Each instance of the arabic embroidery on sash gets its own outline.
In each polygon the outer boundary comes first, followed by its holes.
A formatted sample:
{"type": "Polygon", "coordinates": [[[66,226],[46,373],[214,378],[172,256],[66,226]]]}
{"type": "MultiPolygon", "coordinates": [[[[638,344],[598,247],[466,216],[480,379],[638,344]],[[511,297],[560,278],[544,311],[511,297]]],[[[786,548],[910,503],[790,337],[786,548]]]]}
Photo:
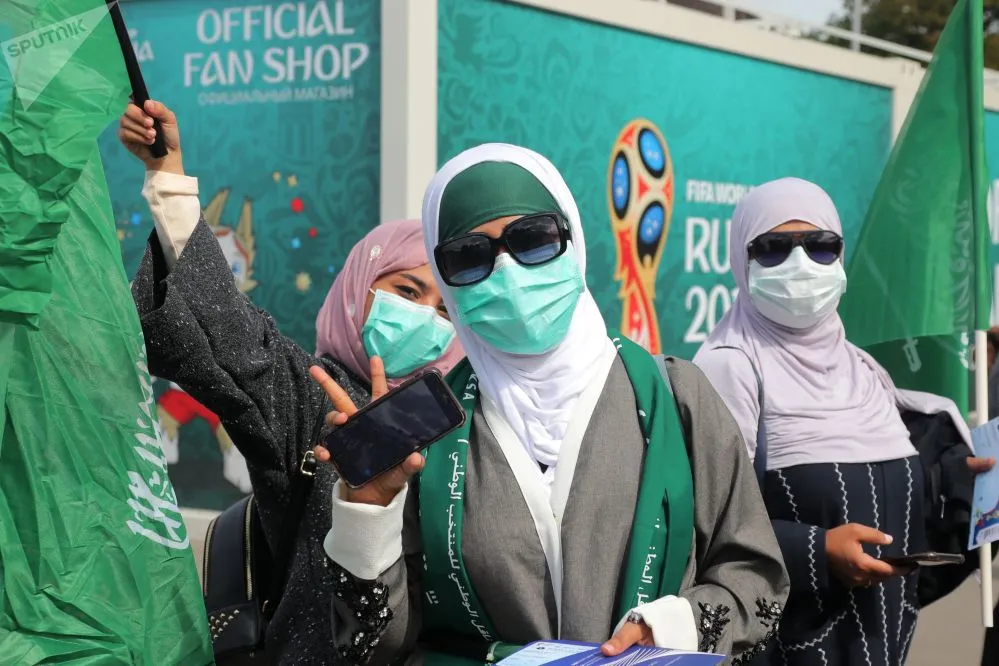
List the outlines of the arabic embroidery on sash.
{"type": "Polygon", "coordinates": [[[493,642],[495,633],[469,581],[462,556],[462,531],[467,454],[472,415],[478,399],[478,381],[466,360],[449,375],[450,388],[459,398],[466,415],[465,427],[454,433],[451,442],[443,441],[427,450],[427,464],[433,466],[431,475],[422,473],[419,480],[421,536],[424,544],[446,544],[446,572],[434,547],[424,548],[423,559],[424,625],[426,629],[456,629],[462,634],[472,634],[487,643],[493,642]],[[446,443],[446,450],[438,448],[446,443]],[[446,520],[438,519],[446,515],[446,520]]]}

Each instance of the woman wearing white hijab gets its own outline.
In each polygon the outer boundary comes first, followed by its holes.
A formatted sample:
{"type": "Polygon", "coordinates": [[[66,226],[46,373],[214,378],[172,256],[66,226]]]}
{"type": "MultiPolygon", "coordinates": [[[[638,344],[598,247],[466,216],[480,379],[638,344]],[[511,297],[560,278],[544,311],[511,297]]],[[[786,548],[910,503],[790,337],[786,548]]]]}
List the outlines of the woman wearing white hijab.
{"type": "MultiPolygon", "coordinates": [[[[899,410],[901,404],[956,413],[953,403],[929,395],[898,392],[886,372],[867,354],[848,342],[836,308],[846,287],[841,224],[834,203],[820,187],[802,180],[789,178],[767,183],[753,190],[737,206],[731,226],[730,263],[739,291],[735,303],[694,358],[735,416],[760,472],[765,467],[764,497],[791,576],[791,595],[770,662],[776,664],[863,664],[875,666],[904,663],[916,622],[918,573],[890,566],[882,558],[927,551],[923,511],[923,469],[899,410]]],[[[979,472],[992,463],[973,459],[979,472]]],[[[956,427],[965,436],[968,430],[958,417],[956,427]]]]}
{"type": "MultiPolygon", "coordinates": [[[[667,359],[668,381],[656,361],[636,345],[608,330],[585,284],[585,246],[578,210],[562,177],[544,157],[520,147],[491,143],[464,152],[447,163],[431,182],[424,200],[424,234],[438,280],[469,358],[448,376],[469,417],[464,428],[429,448],[425,463],[419,455],[361,489],[335,488],[332,529],[326,543],[335,582],[334,631],[341,656],[353,662],[482,663],[533,640],[559,638],[601,643],[606,654],[615,655],[635,644],[720,652],[743,664],[760,650],[775,630],[788,587],[786,575],[737,427],[706,379],[689,363],[667,359]]],[[[316,372],[341,412],[354,411],[332,383],[316,372]]]]}

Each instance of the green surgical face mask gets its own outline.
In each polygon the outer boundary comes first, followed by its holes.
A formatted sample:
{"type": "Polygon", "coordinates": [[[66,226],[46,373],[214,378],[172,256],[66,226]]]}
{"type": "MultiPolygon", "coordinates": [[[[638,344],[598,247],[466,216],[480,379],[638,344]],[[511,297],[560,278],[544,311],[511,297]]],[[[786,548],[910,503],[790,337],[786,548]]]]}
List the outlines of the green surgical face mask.
{"type": "Polygon", "coordinates": [[[522,266],[505,253],[498,256],[492,273],[485,281],[466,287],[453,288],[453,293],[460,321],[488,343],[503,352],[524,355],[536,355],[545,353],[556,347],[565,338],[580,295],[583,290],[583,281],[570,247],[566,252],[550,262],[536,266],[522,266]]]}
{"type": "Polygon", "coordinates": [[[441,357],[455,337],[455,330],[452,324],[440,316],[434,308],[409,301],[397,295],[382,290],[372,291],[374,297],[370,311],[361,332],[362,341],[369,357],[377,356],[382,359],[387,377],[392,378],[403,377],[441,357]]]}

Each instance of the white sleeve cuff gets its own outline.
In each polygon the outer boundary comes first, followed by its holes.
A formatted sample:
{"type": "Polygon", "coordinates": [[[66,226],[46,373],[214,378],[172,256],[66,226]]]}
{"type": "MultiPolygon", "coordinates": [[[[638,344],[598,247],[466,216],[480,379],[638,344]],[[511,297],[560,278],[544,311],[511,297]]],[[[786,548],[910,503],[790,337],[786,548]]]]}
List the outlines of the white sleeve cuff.
{"type": "Polygon", "coordinates": [[[385,507],[344,501],[341,497],[342,481],[338,480],[333,487],[331,528],[324,541],[324,549],[330,558],[354,576],[362,580],[375,580],[399,560],[402,555],[402,534],[405,504],[408,491],[408,485],[385,507]]]}
{"type": "MultiPolygon", "coordinates": [[[[630,611],[639,615],[652,631],[656,647],[692,651],[698,651],[698,635],[692,607],[687,599],[670,595],[639,606],[630,611]]],[[[627,614],[615,629],[615,635],[627,621],[627,614]]]]}
{"type": "Polygon", "coordinates": [[[149,206],[168,268],[172,270],[201,218],[198,183],[197,178],[167,172],[147,171],[142,193],[149,206]]]}
{"type": "Polygon", "coordinates": [[[143,195],[147,197],[150,190],[165,194],[199,195],[198,178],[185,175],[161,171],[146,171],[143,189],[143,195]]]}

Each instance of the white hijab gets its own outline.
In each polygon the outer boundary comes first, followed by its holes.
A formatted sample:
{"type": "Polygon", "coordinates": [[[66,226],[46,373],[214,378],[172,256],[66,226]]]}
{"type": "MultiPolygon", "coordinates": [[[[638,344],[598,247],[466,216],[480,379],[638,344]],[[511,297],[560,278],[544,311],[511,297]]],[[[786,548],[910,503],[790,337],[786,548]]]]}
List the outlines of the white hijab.
{"type": "MultiPolygon", "coordinates": [[[[718,367],[719,359],[733,359],[717,350],[720,346],[737,347],[747,353],[762,376],[765,408],[764,419],[768,437],[768,469],[779,469],[799,464],[873,462],[897,459],[916,454],[897,408],[898,394],[888,374],[867,354],[846,340],[843,324],[836,311],[810,329],[792,330],[768,320],[758,311],[748,292],[748,244],[756,237],[787,221],[798,220],[843,235],[838,213],[830,197],[818,185],[799,179],[787,178],[760,185],[742,199],[733,216],[729,246],[730,266],[739,291],[734,303],[694,359],[726,398],[722,384],[752,386],[755,394],[756,379],[747,363],[718,367]],[[743,377],[733,377],[738,372],[748,373],[743,377]]],[[[725,399],[735,418],[743,427],[749,420],[755,430],[756,416],[746,411],[744,402],[725,399]]]]}
{"type": "MultiPolygon", "coordinates": [[[[585,388],[595,381],[604,381],[607,369],[591,360],[609,345],[605,321],[585,284],[586,254],[583,232],[577,206],[563,178],[548,160],[535,152],[514,145],[493,143],[481,145],[465,151],[448,161],[433,178],[424,197],[422,217],[425,243],[430,257],[438,241],[438,217],[443,193],[449,182],[464,170],[484,162],[513,163],[530,172],[552,195],[567,218],[571,229],[571,247],[584,282],[584,291],[580,296],[566,337],[556,348],[542,355],[523,356],[498,351],[455,318],[454,326],[478,380],[481,391],[497,405],[503,416],[533,459],[549,468],[549,478],[557,462],[561,444],[578,398],[585,388]]],[[[436,263],[432,261],[431,266],[449,312],[458,312],[450,289],[441,279],[436,263]]]]}

